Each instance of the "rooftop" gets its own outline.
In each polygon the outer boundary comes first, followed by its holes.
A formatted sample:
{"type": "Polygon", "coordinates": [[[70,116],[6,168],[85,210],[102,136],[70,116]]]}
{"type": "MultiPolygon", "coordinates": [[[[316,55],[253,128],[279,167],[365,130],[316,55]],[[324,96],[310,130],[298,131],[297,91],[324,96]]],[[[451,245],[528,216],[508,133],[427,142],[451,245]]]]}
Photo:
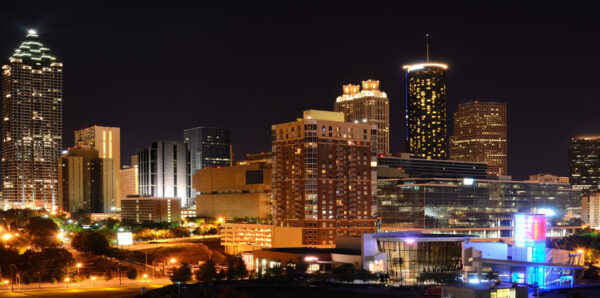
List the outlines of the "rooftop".
{"type": "Polygon", "coordinates": [[[300,247],[295,247],[293,248],[263,248],[262,251],[268,251],[288,253],[292,253],[304,255],[305,254],[330,253],[338,254],[355,255],[361,255],[361,251],[359,250],[339,248],[322,248],[300,247]]]}
{"type": "Polygon", "coordinates": [[[21,59],[26,62],[32,62],[38,66],[49,66],[52,62],[56,61],[56,58],[50,54],[50,49],[46,47],[38,40],[38,36],[36,31],[30,28],[26,36],[26,40],[16,49],[11,57],[21,59]]]}
{"type": "Polygon", "coordinates": [[[448,65],[447,64],[437,63],[419,63],[421,64],[404,65],[403,68],[404,69],[408,72],[414,71],[421,70],[427,67],[430,68],[437,68],[448,69],[448,65]]]}

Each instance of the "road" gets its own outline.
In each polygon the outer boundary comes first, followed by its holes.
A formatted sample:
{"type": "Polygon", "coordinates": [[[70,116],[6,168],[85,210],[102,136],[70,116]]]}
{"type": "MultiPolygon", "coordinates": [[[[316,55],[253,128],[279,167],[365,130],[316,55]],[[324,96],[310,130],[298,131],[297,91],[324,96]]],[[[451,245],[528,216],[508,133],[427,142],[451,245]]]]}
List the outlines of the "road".
{"type": "MultiPolygon", "coordinates": [[[[140,294],[141,288],[143,286],[138,285],[134,286],[112,287],[79,288],[58,288],[52,289],[30,290],[24,290],[17,292],[0,292],[0,297],[68,297],[72,298],[77,297],[93,298],[134,297],[140,294]]],[[[159,288],[164,286],[164,284],[152,284],[145,287],[149,290],[159,288]]]]}

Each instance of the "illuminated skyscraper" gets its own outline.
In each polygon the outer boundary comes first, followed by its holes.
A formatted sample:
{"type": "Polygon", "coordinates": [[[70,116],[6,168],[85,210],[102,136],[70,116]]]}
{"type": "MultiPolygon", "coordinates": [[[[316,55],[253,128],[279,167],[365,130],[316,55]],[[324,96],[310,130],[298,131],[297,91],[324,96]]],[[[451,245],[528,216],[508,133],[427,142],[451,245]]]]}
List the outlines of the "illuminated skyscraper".
{"type": "Polygon", "coordinates": [[[600,136],[585,136],[581,137],[572,137],[569,146],[569,170],[570,174],[569,181],[573,188],[581,189],[584,194],[590,194],[600,190],[600,136]]]}
{"type": "Polygon", "coordinates": [[[337,236],[359,235],[375,231],[374,206],[374,195],[376,191],[376,158],[375,153],[376,125],[344,122],[344,113],[309,110],[304,112],[304,119],[272,126],[272,135],[273,163],[272,169],[273,185],[273,223],[278,226],[303,227],[303,245],[333,245],[337,236]]]}
{"type": "Polygon", "coordinates": [[[102,190],[102,161],[98,156],[98,151],[86,145],[72,147],[58,160],[59,196],[58,206],[60,210],[67,212],[84,212],[103,213],[102,190]]]}
{"type": "Polygon", "coordinates": [[[15,50],[8,63],[2,67],[2,150],[1,167],[2,173],[4,208],[41,208],[52,209],[57,208],[58,190],[57,164],[62,145],[62,116],[63,96],[62,65],[39,40],[35,30],[29,30],[25,41],[15,50]]]}
{"type": "Polygon", "coordinates": [[[454,160],[487,163],[488,175],[495,176],[507,175],[507,138],[506,103],[486,102],[481,102],[475,101],[470,103],[460,104],[458,110],[454,115],[454,135],[450,137],[450,159],[454,160]]]}
{"type": "Polygon", "coordinates": [[[447,65],[436,63],[424,63],[404,66],[406,73],[406,137],[407,151],[414,154],[417,157],[431,159],[448,159],[447,123],[446,76],[447,65]]]}
{"type": "Polygon", "coordinates": [[[390,144],[389,101],[386,93],[379,90],[379,81],[369,80],[362,82],[362,90],[359,90],[359,85],[343,85],[343,95],[337,97],[334,109],[337,112],[343,112],[345,116],[345,121],[349,122],[374,124],[377,125],[377,154],[390,155],[390,144]]]}
{"type": "Polygon", "coordinates": [[[104,212],[110,212],[118,209],[120,206],[121,193],[120,188],[120,128],[116,127],[95,126],[75,131],[75,145],[86,145],[98,151],[99,157],[102,161],[102,200],[104,212]]]}

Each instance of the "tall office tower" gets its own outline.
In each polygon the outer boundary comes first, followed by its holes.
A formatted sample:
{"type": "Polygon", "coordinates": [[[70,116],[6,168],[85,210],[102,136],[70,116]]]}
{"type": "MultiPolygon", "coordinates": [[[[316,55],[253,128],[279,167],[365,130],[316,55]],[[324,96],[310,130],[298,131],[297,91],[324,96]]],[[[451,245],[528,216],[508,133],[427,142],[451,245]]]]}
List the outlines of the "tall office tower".
{"type": "Polygon", "coordinates": [[[447,65],[436,63],[424,63],[404,66],[406,73],[406,120],[406,142],[408,152],[413,154],[417,157],[429,159],[448,159],[447,123],[446,76],[447,65]]]}
{"type": "Polygon", "coordinates": [[[572,137],[569,146],[569,180],[574,189],[581,189],[584,194],[590,194],[600,190],[600,136],[585,136],[581,137],[572,137]]]}
{"type": "Polygon", "coordinates": [[[120,190],[120,128],[116,127],[95,126],[75,131],[75,145],[86,145],[98,151],[99,156],[102,160],[102,182],[103,206],[104,212],[113,212],[120,208],[121,191],[120,190]]]}
{"type": "Polygon", "coordinates": [[[138,166],[137,165],[133,166],[124,166],[120,171],[121,193],[121,198],[125,198],[130,195],[138,195],[139,187],[138,183],[139,179],[138,166]]]}
{"type": "Polygon", "coordinates": [[[310,110],[304,112],[304,119],[272,126],[272,148],[274,156],[272,170],[273,184],[273,219],[276,226],[303,227],[303,245],[334,245],[336,236],[351,235],[358,235],[375,231],[374,207],[373,203],[376,190],[376,125],[344,122],[344,113],[310,110]]]}
{"type": "Polygon", "coordinates": [[[161,141],[152,143],[150,147],[145,148],[138,150],[139,194],[144,196],[161,197],[180,197],[182,206],[187,206],[194,203],[190,200],[188,195],[190,186],[188,183],[189,169],[188,151],[185,143],[173,141],[161,141]]]}
{"type": "Polygon", "coordinates": [[[74,212],[99,213],[103,213],[102,190],[102,161],[99,157],[97,150],[93,149],[90,146],[82,145],[71,148],[58,159],[58,177],[59,181],[58,188],[58,208],[63,211],[72,213],[74,212]]]}
{"type": "Polygon", "coordinates": [[[389,101],[386,93],[379,90],[379,81],[370,80],[362,81],[362,90],[359,90],[359,85],[343,85],[343,95],[337,97],[334,109],[337,112],[343,112],[345,116],[345,121],[349,122],[374,124],[377,125],[377,155],[390,155],[390,136],[389,109],[389,101]]]}
{"type": "Polygon", "coordinates": [[[594,228],[600,227],[600,193],[596,192],[591,194],[585,195],[582,198],[582,219],[585,223],[594,228]]]}
{"type": "MultiPolygon", "coordinates": [[[[228,129],[224,128],[206,127],[197,127],[184,130],[184,140],[190,153],[190,174],[188,184],[191,185],[191,178],[197,170],[213,167],[227,167],[232,165],[233,159],[231,155],[230,133],[228,129]]],[[[196,198],[196,190],[191,187],[188,196],[192,198],[196,198]]]]}
{"type": "Polygon", "coordinates": [[[2,185],[4,204],[3,208],[38,208],[57,209],[58,190],[57,163],[62,148],[62,82],[62,65],[50,54],[50,50],[39,41],[37,33],[33,30],[29,30],[25,41],[15,50],[8,63],[2,67],[2,149],[1,166],[3,185],[2,185]]]}
{"type": "Polygon", "coordinates": [[[482,102],[476,101],[459,105],[458,110],[454,115],[454,135],[450,137],[450,159],[454,160],[487,163],[487,173],[491,176],[498,176],[507,175],[507,132],[506,103],[482,102]]]}

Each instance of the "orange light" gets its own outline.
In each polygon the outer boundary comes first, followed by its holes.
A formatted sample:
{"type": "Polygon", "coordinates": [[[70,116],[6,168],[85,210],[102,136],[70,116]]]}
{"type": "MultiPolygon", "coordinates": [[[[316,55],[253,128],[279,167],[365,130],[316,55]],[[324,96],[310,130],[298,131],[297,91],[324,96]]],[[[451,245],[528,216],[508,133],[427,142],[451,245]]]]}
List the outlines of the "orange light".
{"type": "Polygon", "coordinates": [[[92,280],[96,280],[96,276],[92,276],[91,278],[92,280]]]}
{"type": "Polygon", "coordinates": [[[77,263],[76,265],[79,269],[80,267],[81,269],[82,265],[81,263],[77,263]]]}
{"type": "Polygon", "coordinates": [[[146,274],[144,274],[143,277],[146,278],[149,276],[146,274]]]}
{"type": "Polygon", "coordinates": [[[4,234],[2,237],[2,240],[6,241],[10,240],[13,236],[12,234],[6,233],[8,234],[4,234]]]}
{"type": "Polygon", "coordinates": [[[67,277],[66,279],[65,277],[65,282],[69,282],[70,280],[71,279],[67,277]]]}
{"type": "Polygon", "coordinates": [[[578,249],[577,252],[578,253],[580,254],[584,253],[584,250],[582,249],[578,249]]]}
{"type": "Polygon", "coordinates": [[[176,261],[176,259],[175,258],[171,258],[170,261],[171,263],[175,263],[176,261]]]}

